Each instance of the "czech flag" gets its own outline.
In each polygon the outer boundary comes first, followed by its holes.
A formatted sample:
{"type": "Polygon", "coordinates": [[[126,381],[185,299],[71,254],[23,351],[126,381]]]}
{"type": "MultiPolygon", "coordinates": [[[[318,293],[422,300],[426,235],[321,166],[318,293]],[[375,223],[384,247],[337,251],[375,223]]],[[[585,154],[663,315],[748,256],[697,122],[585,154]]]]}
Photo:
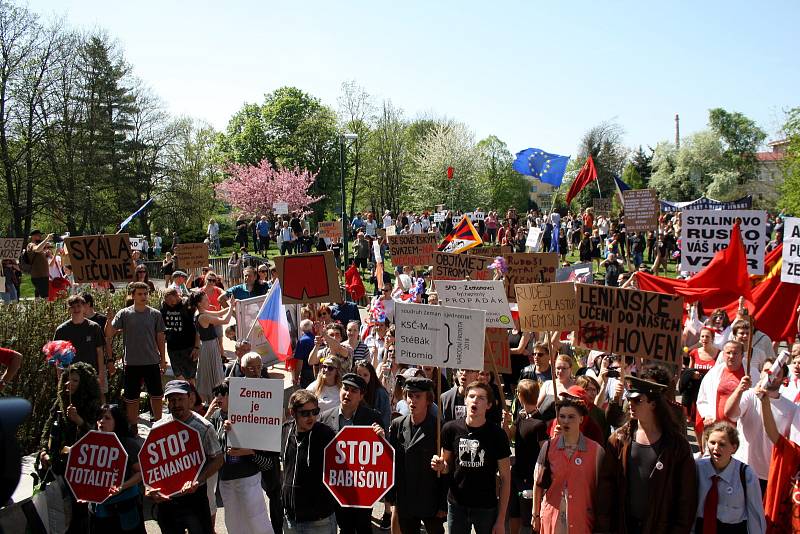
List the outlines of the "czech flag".
{"type": "Polygon", "coordinates": [[[280,361],[285,361],[291,357],[291,344],[288,321],[285,308],[282,302],[282,293],[280,284],[277,280],[270,290],[258,314],[257,319],[266,339],[269,343],[273,351],[280,361]]]}

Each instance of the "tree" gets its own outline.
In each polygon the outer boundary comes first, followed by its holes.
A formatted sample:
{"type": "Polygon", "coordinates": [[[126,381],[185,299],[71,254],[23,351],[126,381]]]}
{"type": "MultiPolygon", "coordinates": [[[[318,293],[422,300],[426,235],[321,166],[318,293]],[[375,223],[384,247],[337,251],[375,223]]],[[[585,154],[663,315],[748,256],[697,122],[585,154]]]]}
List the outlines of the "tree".
{"type": "Polygon", "coordinates": [[[478,201],[489,209],[505,212],[512,207],[524,212],[527,208],[529,183],[527,179],[512,169],[513,157],[505,143],[495,136],[491,135],[485,139],[479,141],[476,147],[481,158],[481,166],[478,172],[478,179],[479,187],[484,193],[478,201]]]}
{"type": "Polygon", "coordinates": [[[652,165],[654,150],[648,146],[649,154],[639,145],[638,149],[634,151],[631,157],[631,163],[639,176],[643,181],[645,187],[647,186],[647,182],[652,174],[653,170],[652,165]]]}
{"type": "MultiPolygon", "coordinates": [[[[573,202],[580,206],[590,206],[593,198],[599,195],[595,189],[601,189],[603,198],[611,195],[615,192],[614,176],[620,176],[627,159],[628,151],[621,142],[624,132],[620,125],[610,122],[605,122],[592,128],[583,135],[579,147],[577,156],[571,160],[567,170],[567,175],[573,179],[590,154],[594,161],[598,176],[597,183],[586,187],[583,190],[573,202]]],[[[565,178],[564,187],[569,187],[569,184],[565,178]]]]}
{"type": "Polygon", "coordinates": [[[228,177],[216,186],[216,191],[232,206],[244,214],[251,215],[263,214],[271,210],[274,202],[288,202],[290,210],[306,209],[322,198],[308,193],[315,181],[318,174],[297,168],[287,169],[274,166],[265,158],[257,166],[234,164],[229,165],[225,170],[228,177]]]}
{"type": "Polygon", "coordinates": [[[782,129],[788,143],[786,154],[783,164],[784,181],[780,188],[779,207],[794,216],[800,216],[800,107],[796,107],[786,112],[786,120],[782,129]]]}
{"type": "Polygon", "coordinates": [[[481,192],[477,179],[477,173],[481,166],[481,157],[475,145],[473,134],[465,124],[449,120],[436,123],[422,140],[414,157],[416,168],[411,178],[404,204],[414,209],[420,210],[428,208],[434,204],[445,204],[452,209],[473,210],[479,202],[481,192]],[[447,176],[447,167],[454,167],[454,178],[450,181],[447,176]]]}
{"type": "Polygon", "coordinates": [[[719,135],[714,130],[703,130],[694,133],[683,140],[679,151],[670,143],[659,143],[654,151],[653,166],[654,172],[650,179],[650,187],[657,189],[661,198],[677,201],[689,201],[704,195],[720,200],[731,200],[739,194],[740,187],[735,181],[731,184],[729,171],[726,165],[723,145],[719,135]]]}
{"type": "Polygon", "coordinates": [[[757,164],[756,153],[758,148],[766,138],[766,133],[757,126],[755,122],[738,112],[729,112],[721,108],[714,108],[709,111],[709,126],[721,137],[725,149],[723,154],[729,170],[736,172],[738,176],[738,184],[743,185],[749,180],[757,179],[757,164]]]}
{"type": "MultiPolygon", "coordinates": [[[[352,177],[349,181],[350,197],[349,213],[352,215],[355,211],[355,207],[363,156],[369,141],[371,131],[370,122],[375,112],[371,98],[364,88],[357,85],[355,81],[351,81],[342,83],[342,93],[338,100],[344,130],[358,135],[351,149],[347,152],[348,160],[352,160],[352,165],[348,165],[346,170],[353,169],[352,177]]],[[[348,171],[347,176],[352,176],[348,171]]],[[[374,204],[370,207],[374,209],[374,204]]]]}
{"type": "Polygon", "coordinates": [[[621,180],[634,189],[641,189],[646,188],[645,182],[639,173],[635,164],[631,162],[626,165],[623,171],[621,180]]]}
{"type": "Polygon", "coordinates": [[[399,213],[403,193],[406,188],[407,171],[410,165],[409,140],[407,132],[407,124],[403,117],[402,111],[394,107],[390,100],[384,100],[367,144],[366,171],[366,193],[370,207],[378,207],[381,211],[388,209],[395,215],[399,213]]]}

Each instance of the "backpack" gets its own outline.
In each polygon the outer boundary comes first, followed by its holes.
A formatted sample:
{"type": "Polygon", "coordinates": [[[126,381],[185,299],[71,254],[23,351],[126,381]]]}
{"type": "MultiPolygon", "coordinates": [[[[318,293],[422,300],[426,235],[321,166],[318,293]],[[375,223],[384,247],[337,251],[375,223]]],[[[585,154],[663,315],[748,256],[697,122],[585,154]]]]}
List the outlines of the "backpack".
{"type": "Polygon", "coordinates": [[[26,274],[31,274],[32,265],[30,261],[26,250],[21,253],[21,254],[18,260],[18,263],[21,271],[26,274]]]}

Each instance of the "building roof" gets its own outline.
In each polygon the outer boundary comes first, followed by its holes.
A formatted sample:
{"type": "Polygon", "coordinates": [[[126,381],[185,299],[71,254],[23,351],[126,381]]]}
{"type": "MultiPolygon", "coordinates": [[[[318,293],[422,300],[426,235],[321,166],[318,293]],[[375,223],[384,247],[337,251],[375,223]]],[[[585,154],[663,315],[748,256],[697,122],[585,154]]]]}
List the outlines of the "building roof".
{"type": "Polygon", "coordinates": [[[785,158],[785,153],[779,152],[775,152],[769,151],[771,152],[760,152],[756,153],[756,157],[759,162],[780,161],[785,158]]]}

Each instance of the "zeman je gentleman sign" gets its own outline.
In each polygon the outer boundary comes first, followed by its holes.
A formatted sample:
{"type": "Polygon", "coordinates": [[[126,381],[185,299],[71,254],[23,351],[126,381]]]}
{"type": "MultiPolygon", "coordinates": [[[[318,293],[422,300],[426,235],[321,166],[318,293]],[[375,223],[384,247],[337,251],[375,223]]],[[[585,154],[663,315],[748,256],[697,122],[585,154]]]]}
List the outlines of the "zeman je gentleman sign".
{"type": "Polygon", "coordinates": [[[102,281],[121,282],[132,281],[135,267],[133,260],[128,234],[113,234],[111,235],[101,235],[70,237],[64,239],[76,283],[86,283],[102,281]]]}

